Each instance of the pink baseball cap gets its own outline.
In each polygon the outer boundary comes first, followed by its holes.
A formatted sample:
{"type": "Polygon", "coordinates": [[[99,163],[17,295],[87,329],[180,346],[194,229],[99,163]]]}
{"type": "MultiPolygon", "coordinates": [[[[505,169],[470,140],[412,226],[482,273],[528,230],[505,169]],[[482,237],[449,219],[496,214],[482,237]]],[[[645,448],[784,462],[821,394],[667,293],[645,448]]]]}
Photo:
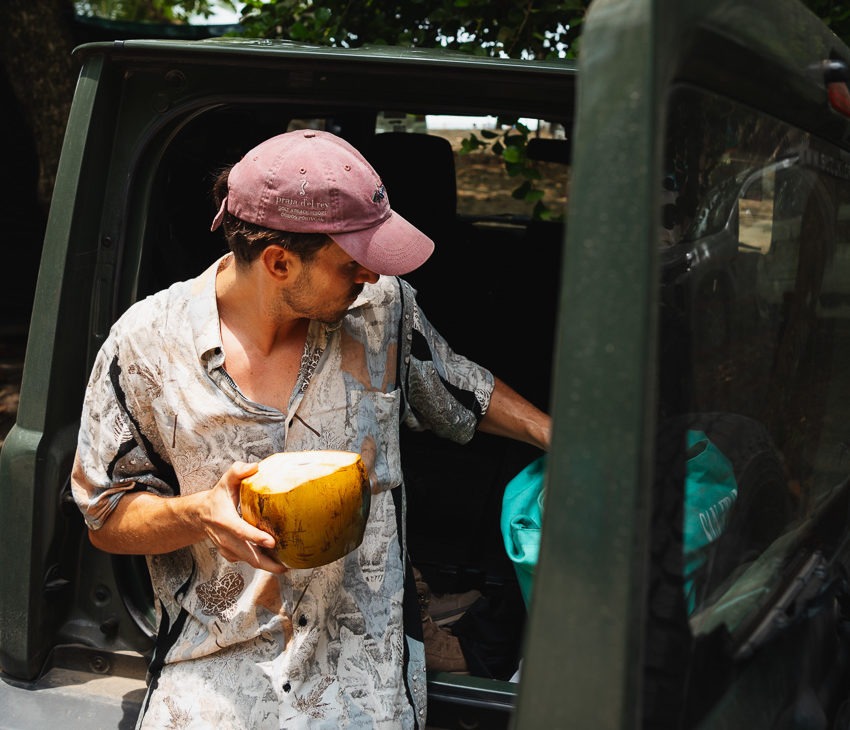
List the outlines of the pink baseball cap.
{"type": "Polygon", "coordinates": [[[378,274],[396,275],[410,272],[424,263],[433,252],[434,244],[432,240],[390,208],[388,195],[377,173],[361,154],[346,141],[330,133],[316,130],[299,130],[278,135],[263,142],[250,151],[230,170],[227,193],[210,229],[218,229],[226,212],[244,221],[275,230],[320,233],[328,235],[359,264],[378,274]]]}

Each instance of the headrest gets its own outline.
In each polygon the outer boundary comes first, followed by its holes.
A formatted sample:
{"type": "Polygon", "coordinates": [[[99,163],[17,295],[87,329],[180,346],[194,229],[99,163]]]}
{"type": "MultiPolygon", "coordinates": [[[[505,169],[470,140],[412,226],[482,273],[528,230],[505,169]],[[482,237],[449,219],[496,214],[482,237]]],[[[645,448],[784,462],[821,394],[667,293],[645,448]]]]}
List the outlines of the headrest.
{"type": "Polygon", "coordinates": [[[569,140],[565,139],[559,139],[539,138],[533,137],[529,139],[526,154],[529,159],[546,162],[554,162],[564,164],[571,164],[571,145],[569,140]]]}
{"type": "Polygon", "coordinates": [[[427,235],[436,240],[454,223],[457,210],[457,194],[455,174],[454,154],[449,141],[436,135],[408,132],[389,132],[376,135],[364,154],[380,176],[387,192],[391,207],[427,235]]]}

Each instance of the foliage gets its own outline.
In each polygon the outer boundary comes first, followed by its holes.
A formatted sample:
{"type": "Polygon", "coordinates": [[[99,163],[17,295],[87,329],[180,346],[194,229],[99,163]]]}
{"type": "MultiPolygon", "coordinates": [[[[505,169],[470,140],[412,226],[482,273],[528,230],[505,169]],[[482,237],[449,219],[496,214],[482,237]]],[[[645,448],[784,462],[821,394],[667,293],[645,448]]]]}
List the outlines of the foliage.
{"type": "Polygon", "coordinates": [[[513,190],[512,197],[533,204],[533,215],[536,219],[553,220],[557,218],[543,201],[545,191],[537,187],[536,183],[542,176],[533,162],[528,159],[527,154],[528,141],[533,131],[519,120],[503,120],[501,124],[503,131],[480,130],[480,137],[474,133],[462,140],[460,154],[489,151],[496,156],[500,157],[509,176],[523,178],[522,182],[513,190]]]}
{"type": "Polygon", "coordinates": [[[74,4],[77,15],[92,16],[117,21],[168,23],[188,23],[197,18],[208,18],[216,7],[225,6],[235,10],[235,6],[232,0],[79,0],[74,4]]]}
{"type": "Polygon", "coordinates": [[[850,44],[850,3],[837,0],[803,0],[803,2],[811,11],[822,19],[824,23],[846,43],[850,44]]]}
{"type": "Polygon", "coordinates": [[[424,0],[367,0],[357,3],[346,0],[324,0],[320,3],[309,0],[246,0],[241,21],[247,35],[262,37],[279,37],[324,45],[355,47],[368,43],[421,47],[441,47],[482,55],[498,55],[522,58],[554,58],[572,55],[581,29],[581,19],[590,0],[424,0]]]}

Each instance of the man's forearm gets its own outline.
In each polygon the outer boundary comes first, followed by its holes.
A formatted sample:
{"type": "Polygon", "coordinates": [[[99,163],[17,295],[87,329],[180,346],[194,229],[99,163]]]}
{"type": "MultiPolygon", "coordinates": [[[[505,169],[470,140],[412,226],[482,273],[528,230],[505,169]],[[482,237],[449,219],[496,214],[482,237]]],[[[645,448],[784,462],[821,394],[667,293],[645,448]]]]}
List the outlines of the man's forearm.
{"type": "MultiPolygon", "coordinates": [[[[237,463],[229,468],[213,488],[183,496],[163,497],[145,492],[138,492],[124,495],[99,529],[89,531],[90,540],[95,547],[110,553],[145,555],[164,554],[209,539],[224,558],[233,562],[241,560],[270,572],[283,572],[285,568],[263,553],[262,549],[275,547],[275,538],[245,522],[237,512],[238,490],[241,479],[256,471],[256,465],[237,463]]],[[[86,482],[85,475],[76,462],[71,479],[80,490],[90,492],[91,485],[86,482]]]]}
{"type": "Polygon", "coordinates": [[[193,516],[197,499],[195,495],[167,498],[143,492],[124,495],[101,528],[89,531],[91,543],[100,549],[110,553],[150,555],[167,553],[198,542],[206,536],[198,521],[193,516]]]}
{"type": "Polygon", "coordinates": [[[551,435],[551,417],[539,409],[524,398],[502,381],[497,378],[492,392],[489,406],[479,425],[481,431],[525,442],[544,450],[549,450],[551,435]]]}

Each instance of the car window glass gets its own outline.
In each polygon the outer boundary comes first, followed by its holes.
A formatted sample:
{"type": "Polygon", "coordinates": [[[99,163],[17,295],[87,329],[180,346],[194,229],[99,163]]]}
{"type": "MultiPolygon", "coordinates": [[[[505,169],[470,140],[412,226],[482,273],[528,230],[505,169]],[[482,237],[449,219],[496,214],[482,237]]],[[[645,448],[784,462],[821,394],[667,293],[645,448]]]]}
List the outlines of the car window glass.
{"type": "Polygon", "coordinates": [[[656,503],[679,499],[677,524],[682,593],[693,633],[699,637],[721,628],[736,646],[753,648],[752,633],[789,580],[806,562],[812,550],[806,526],[822,504],[843,489],[850,463],[845,431],[847,378],[842,356],[850,340],[850,248],[844,235],[850,192],[850,167],[840,151],[789,125],[731,101],[685,88],[673,94],[668,128],[659,240],[660,280],[659,422],[655,483],[656,503]]]}
{"type": "Polygon", "coordinates": [[[489,217],[507,219],[514,216],[524,219],[533,217],[538,194],[552,217],[561,216],[565,207],[569,152],[564,123],[520,117],[512,119],[490,115],[413,114],[396,111],[382,111],[377,116],[376,132],[410,132],[441,137],[451,142],[455,163],[457,190],[457,211],[459,215],[480,219],[489,217]],[[538,141],[545,140],[551,143],[542,147],[534,142],[527,146],[518,145],[515,156],[505,153],[506,137],[538,141]],[[536,193],[523,186],[526,180],[533,180],[536,193]],[[546,149],[544,160],[534,151],[546,149]]]}
{"type": "MultiPolygon", "coordinates": [[[[415,134],[441,137],[450,143],[454,159],[457,214],[475,220],[509,221],[513,216],[524,221],[536,216],[534,207],[539,199],[544,204],[547,218],[556,219],[561,217],[566,207],[569,166],[569,144],[564,123],[521,117],[510,119],[493,115],[456,115],[411,113],[395,110],[381,110],[376,115],[375,133],[415,134]],[[518,158],[504,154],[506,137],[524,138],[526,145],[518,145],[518,158]]],[[[323,118],[299,118],[290,120],[286,131],[309,128],[340,132],[338,126],[331,120],[323,118]]]]}

